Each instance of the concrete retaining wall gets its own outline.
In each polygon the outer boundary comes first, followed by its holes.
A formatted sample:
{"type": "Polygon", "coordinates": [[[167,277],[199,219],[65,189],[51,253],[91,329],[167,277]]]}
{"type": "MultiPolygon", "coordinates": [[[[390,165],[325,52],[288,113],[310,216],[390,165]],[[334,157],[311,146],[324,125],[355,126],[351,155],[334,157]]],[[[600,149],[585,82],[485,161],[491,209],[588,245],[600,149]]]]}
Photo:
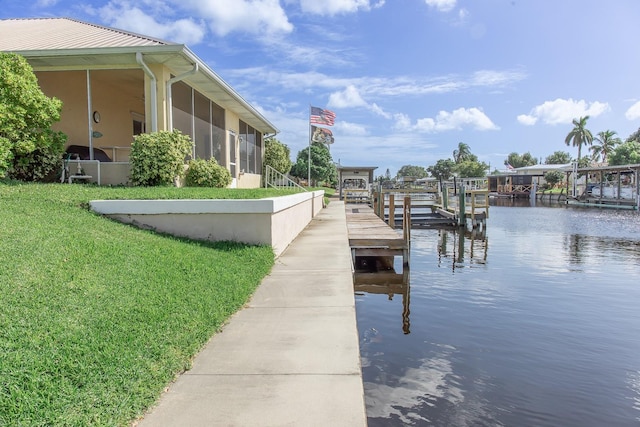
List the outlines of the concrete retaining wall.
{"type": "Polygon", "coordinates": [[[191,199],[179,200],[96,200],[90,202],[91,210],[122,222],[132,224],[140,227],[191,239],[214,241],[234,241],[253,244],[264,244],[272,246],[278,257],[293,240],[321,210],[323,206],[324,191],[315,191],[280,197],[251,200],[195,200],[191,199]]]}

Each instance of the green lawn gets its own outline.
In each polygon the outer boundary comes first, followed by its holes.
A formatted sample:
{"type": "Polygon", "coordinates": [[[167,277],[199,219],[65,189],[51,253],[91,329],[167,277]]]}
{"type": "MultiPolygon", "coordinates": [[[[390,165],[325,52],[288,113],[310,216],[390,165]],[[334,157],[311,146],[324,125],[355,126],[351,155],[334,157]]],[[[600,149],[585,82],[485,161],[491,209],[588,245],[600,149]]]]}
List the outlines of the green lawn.
{"type": "Polygon", "coordinates": [[[192,358],[221,326],[227,318],[244,304],[274,263],[273,249],[233,243],[203,243],[153,233],[115,222],[94,214],[87,209],[89,199],[148,198],[257,198],[283,194],[277,190],[233,190],[158,188],[106,188],[82,185],[47,184],[49,185],[0,183],[0,426],[46,426],[127,425],[142,414],[178,374],[189,368],[192,358]]]}

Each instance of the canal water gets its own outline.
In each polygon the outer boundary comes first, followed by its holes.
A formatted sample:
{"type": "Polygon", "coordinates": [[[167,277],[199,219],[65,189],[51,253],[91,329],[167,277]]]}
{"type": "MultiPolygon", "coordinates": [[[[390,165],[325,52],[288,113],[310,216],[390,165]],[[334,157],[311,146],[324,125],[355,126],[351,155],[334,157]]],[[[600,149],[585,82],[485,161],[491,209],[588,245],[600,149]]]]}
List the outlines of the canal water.
{"type": "Polygon", "coordinates": [[[527,201],[524,206],[491,206],[486,233],[461,234],[456,230],[413,230],[408,289],[393,284],[385,288],[362,287],[356,290],[356,310],[360,339],[362,368],[369,426],[640,426],[640,213],[630,211],[572,208],[563,205],[530,207],[527,201]]]}

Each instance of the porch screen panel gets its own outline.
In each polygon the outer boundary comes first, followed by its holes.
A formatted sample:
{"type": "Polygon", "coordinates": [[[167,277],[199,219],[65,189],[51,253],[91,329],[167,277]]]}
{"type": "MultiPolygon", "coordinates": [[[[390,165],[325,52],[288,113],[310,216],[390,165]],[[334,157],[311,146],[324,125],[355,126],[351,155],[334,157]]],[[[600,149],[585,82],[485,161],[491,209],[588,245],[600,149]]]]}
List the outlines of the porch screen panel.
{"type": "Polygon", "coordinates": [[[262,174],[263,163],[262,162],[262,150],[263,142],[262,135],[260,132],[256,132],[256,173],[258,174],[262,174]]]}
{"type": "Polygon", "coordinates": [[[191,101],[192,91],[190,87],[182,82],[173,83],[172,90],[172,104],[173,128],[179,130],[184,134],[192,137],[192,103],[191,101]]]}
{"type": "Polygon", "coordinates": [[[212,157],[211,142],[211,125],[210,121],[211,117],[210,110],[210,101],[204,96],[194,90],[194,122],[195,126],[194,133],[194,138],[196,158],[204,159],[207,160],[212,157]]]}
{"type": "Polygon", "coordinates": [[[247,140],[247,155],[248,159],[247,166],[247,173],[256,173],[256,144],[255,129],[248,125],[247,140]]]}
{"type": "Polygon", "coordinates": [[[247,124],[241,121],[240,122],[239,127],[240,127],[239,131],[239,135],[241,139],[239,146],[239,157],[240,155],[239,163],[240,171],[248,172],[247,159],[247,143],[248,139],[247,130],[247,124]]]}
{"type": "Polygon", "coordinates": [[[214,126],[212,128],[212,154],[215,158],[219,165],[227,167],[226,156],[226,133],[224,129],[214,126]]]}

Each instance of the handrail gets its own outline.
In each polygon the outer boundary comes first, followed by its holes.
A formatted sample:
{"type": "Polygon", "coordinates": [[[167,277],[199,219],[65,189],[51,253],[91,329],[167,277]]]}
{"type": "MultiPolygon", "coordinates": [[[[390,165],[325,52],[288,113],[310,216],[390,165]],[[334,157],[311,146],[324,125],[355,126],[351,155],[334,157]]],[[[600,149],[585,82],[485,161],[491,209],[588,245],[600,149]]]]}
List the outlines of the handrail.
{"type": "Polygon", "coordinates": [[[266,188],[270,187],[279,189],[286,188],[297,189],[304,192],[309,191],[298,184],[285,175],[276,170],[272,167],[268,165],[265,165],[264,186],[266,188]]]}

